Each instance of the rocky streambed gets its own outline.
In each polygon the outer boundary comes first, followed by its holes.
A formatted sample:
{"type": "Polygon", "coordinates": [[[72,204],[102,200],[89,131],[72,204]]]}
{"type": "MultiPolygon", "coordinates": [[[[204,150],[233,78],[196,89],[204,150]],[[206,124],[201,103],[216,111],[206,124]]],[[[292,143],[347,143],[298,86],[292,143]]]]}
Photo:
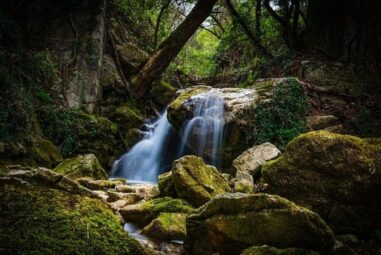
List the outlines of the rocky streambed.
{"type": "MultiPolygon", "coordinates": [[[[362,139],[352,136],[333,133],[339,130],[340,123],[332,116],[308,116],[301,114],[309,129],[323,129],[303,134],[291,140],[283,149],[269,142],[249,146],[250,142],[247,138],[261,123],[250,121],[257,108],[273,107],[276,89],[299,83],[294,79],[265,80],[250,89],[219,89],[218,93],[224,100],[224,130],[226,138],[220,149],[221,165],[217,167],[207,164],[208,156],[204,159],[195,155],[186,155],[174,161],[169,170],[158,177],[158,184],[135,183],[125,179],[110,179],[96,157],[92,153],[63,160],[56,168],[28,167],[16,164],[8,164],[0,179],[0,254],[33,254],[37,251],[44,254],[228,254],[258,255],[265,254],[311,255],[340,254],[380,254],[381,204],[380,196],[381,174],[381,139],[362,139]]],[[[212,88],[199,86],[180,91],[168,110],[168,119],[178,133],[183,132],[184,124],[195,117],[195,105],[199,97],[212,88]]],[[[189,138],[187,145],[190,151],[196,151],[196,145],[189,138]]],[[[200,130],[196,128],[189,135],[197,138],[200,130]]]]}

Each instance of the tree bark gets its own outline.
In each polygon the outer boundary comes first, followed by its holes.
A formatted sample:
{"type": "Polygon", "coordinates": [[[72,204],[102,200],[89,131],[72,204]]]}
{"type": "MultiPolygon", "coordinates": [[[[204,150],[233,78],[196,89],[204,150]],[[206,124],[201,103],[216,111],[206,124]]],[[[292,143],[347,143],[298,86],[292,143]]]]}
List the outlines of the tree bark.
{"type": "Polygon", "coordinates": [[[131,78],[131,84],[136,98],[142,98],[151,88],[153,81],[159,78],[163,71],[167,68],[170,63],[178,54],[187,42],[200,26],[205,19],[209,16],[217,0],[199,0],[188,16],[176,29],[157,49],[138,73],[131,78]]]}
{"type": "Polygon", "coordinates": [[[256,0],[256,5],[255,7],[256,11],[255,22],[256,34],[260,41],[261,29],[261,20],[262,4],[262,0],[256,0]]]}

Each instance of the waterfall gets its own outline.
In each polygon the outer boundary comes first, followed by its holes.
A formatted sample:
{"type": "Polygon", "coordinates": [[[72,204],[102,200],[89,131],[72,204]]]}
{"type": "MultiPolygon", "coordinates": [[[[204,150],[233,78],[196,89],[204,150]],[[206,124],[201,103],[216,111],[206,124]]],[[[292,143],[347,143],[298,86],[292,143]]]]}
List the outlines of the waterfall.
{"type": "Polygon", "coordinates": [[[182,131],[182,136],[181,140],[172,130],[172,127],[167,118],[167,111],[157,120],[151,124],[145,126],[149,129],[145,133],[143,139],[139,142],[127,153],[114,163],[111,173],[111,177],[120,177],[125,178],[130,182],[157,182],[157,176],[165,171],[169,171],[171,166],[172,161],[187,154],[195,154],[201,157],[207,162],[217,166],[219,162],[219,151],[222,144],[224,124],[224,101],[220,91],[213,89],[208,92],[193,96],[191,102],[193,109],[193,118],[186,122],[182,131]]]}
{"type": "Polygon", "coordinates": [[[127,153],[114,163],[111,173],[111,177],[122,177],[128,180],[143,182],[157,182],[157,177],[160,173],[163,163],[166,145],[168,141],[168,137],[170,132],[171,126],[167,119],[167,111],[165,111],[163,115],[155,122],[147,126],[148,130],[144,135],[143,139],[138,143],[127,153]]]}
{"type": "Polygon", "coordinates": [[[194,109],[193,118],[186,123],[185,123],[182,134],[182,143],[179,150],[179,156],[183,156],[187,145],[192,144],[194,145],[190,147],[196,148],[194,152],[208,162],[214,165],[218,165],[219,161],[219,150],[222,144],[224,124],[224,100],[220,91],[213,89],[209,91],[192,97],[192,104],[194,104],[194,109]]]}

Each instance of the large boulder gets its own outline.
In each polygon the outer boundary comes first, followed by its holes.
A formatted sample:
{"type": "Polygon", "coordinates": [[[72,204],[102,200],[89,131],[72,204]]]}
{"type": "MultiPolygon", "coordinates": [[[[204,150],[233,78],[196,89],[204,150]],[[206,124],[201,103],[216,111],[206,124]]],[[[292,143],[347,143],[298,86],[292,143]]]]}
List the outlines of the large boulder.
{"type": "Polygon", "coordinates": [[[90,177],[97,180],[102,179],[108,179],[108,176],[106,172],[102,167],[96,157],[92,154],[85,155],[80,155],[74,158],[67,159],[60,163],[54,170],[56,172],[62,174],[71,179],[75,179],[83,177],[90,177]]]}
{"type": "Polygon", "coordinates": [[[201,158],[194,156],[186,156],[174,162],[172,170],[172,175],[171,177],[177,196],[186,200],[197,207],[207,202],[212,198],[216,196],[228,192],[232,192],[228,182],[223,177],[214,166],[206,165],[201,158]]]}
{"type": "Polygon", "coordinates": [[[244,152],[233,161],[231,175],[234,176],[236,175],[237,171],[240,171],[248,173],[254,176],[259,172],[262,165],[268,161],[274,159],[280,155],[281,153],[277,147],[270,143],[265,143],[260,145],[252,147],[244,152]]]}
{"type": "MultiPolygon", "coordinates": [[[[301,96],[304,92],[298,80],[294,78],[282,78],[276,79],[263,80],[256,83],[250,88],[245,89],[239,88],[226,88],[218,89],[205,86],[199,86],[191,87],[179,91],[176,99],[169,105],[168,112],[168,119],[179,134],[184,133],[186,125],[197,113],[196,109],[202,98],[206,98],[206,94],[212,90],[222,98],[224,102],[224,115],[223,119],[224,123],[224,140],[217,156],[221,161],[221,167],[224,169],[230,169],[232,161],[249,147],[252,143],[264,140],[269,141],[273,134],[279,131],[269,124],[272,128],[263,127],[263,122],[258,129],[255,120],[256,110],[260,105],[262,116],[267,119],[262,122],[276,121],[275,117],[271,119],[266,117],[268,108],[274,112],[273,107],[266,107],[273,99],[279,101],[277,97],[284,98],[284,94],[289,94],[291,99],[283,100],[278,104],[283,104],[279,112],[283,117],[286,108],[290,110],[288,114],[292,115],[296,118],[304,118],[304,113],[297,112],[298,106],[303,105],[301,96]],[[262,137],[253,137],[254,131],[261,128],[261,132],[257,132],[262,137]],[[297,97],[299,102],[294,101],[297,97]],[[268,140],[264,139],[268,136],[268,140]]],[[[196,152],[199,145],[196,141],[200,134],[199,132],[206,132],[204,128],[202,130],[197,126],[190,131],[188,138],[185,142],[191,151],[196,152]]],[[[205,150],[203,156],[208,160],[212,158],[212,150],[209,151],[205,150]]],[[[292,127],[287,127],[292,131],[299,130],[292,127]]]]}
{"type": "Polygon", "coordinates": [[[268,184],[266,192],[282,196],[319,213],[326,222],[332,226],[336,234],[345,233],[356,233],[361,234],[370,233],[381,227],[381,198],[380,194],[381,180],[381,148],[379,143],[369,143],[359,138],[346,135],[335,134],[323,131],[318,131],[301,135],[289,143],[283,156],[262,166],[261,183],[268,184]]]}
{"type": "Polygon", "coordinates": [[[305,208],[298,206],[291,202],[278,196],[265,194],[256,194],[250,195],[239,193],[233,193],[217,197],[198,209],[194,214],[190,215],[187,219],[187,237],[185,243],[185,248],[192,254],[238,254],[245,249],[252,246],[268,245],[280,248],[290,248],[290,247],[314,250],[323,254],[328,254],[332,251],[334,243],[334,238],[333,233],[323,220],[315,213],[305,208]]]}
{"type": "MultiPolygon", "coordinates": [[[[143,249],[138,242],[128,236],[120,223],[119,219],[107,205],[100,200],[65,190],[51,182],[36,178],[21,179],[20,175],[16,177],[0,177],[0,229],[0,238],[1,242],[0,249],[0,254],[121,254],[145,254],[143,249]]],[[[55,173],[51,172],[52,177],[48,177],[48,173],[45,169],[46,180],[53,179],[55,173]]]]}

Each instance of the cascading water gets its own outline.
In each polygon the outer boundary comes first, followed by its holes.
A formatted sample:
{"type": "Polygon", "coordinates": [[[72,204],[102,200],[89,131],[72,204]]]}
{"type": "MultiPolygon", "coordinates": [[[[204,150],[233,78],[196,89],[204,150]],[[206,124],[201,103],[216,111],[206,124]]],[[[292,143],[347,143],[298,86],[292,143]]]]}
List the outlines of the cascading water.
{"type": "Polygon", "coordinates": [[[163,172],[170,169],[170,163],[175,159],[174,156],[181,157],[187,154],[195,154],[201,157],[209,163],[216,165],[219,163],[219,150],[222,144],[224,124],[224,101],[220,91],[213,89],[208,92],[193,96],[191,101],[193,109],[193,118],[185,123],[180,141],[173,136],[177,136],[171,131],[172,127],[167,118],[167,111],[155,122],[147,126],[149,130],[145,134],[142,140],[138,143],[127,153],[114,163],[111,173],[111,177],[122,177],[127,179],[131,182],[157,182],[157,176],[163,172]],[[188,146],[196,149],[189,152],[188,146]],[[179,147],[177,152],[172,150],[179,147]],[[174,147],[173,143],[178,143],[174,147]]]}
{"type": "Polygon", "coordinates": [[[149,182],[156,182],[164,158],[165,148],[168,141],[167,138],[170,132],[171,126],[167,119],[167,111],[162,115],[158,120],[152,124],[147,126],[149,130],[145,134],[142,140],[138,143],[126,154],[120,159],[115,162],[111,174],[112,177],[122,177],[132,181],[149,182]]]}
{"type": "Polygon", "coordinates": [[[197,95],[192,98],[192,103],[194,103],[194,117],[185,124],[182,135],[182,143],[179,152],[179,156],[183,156],[187,145],[189,144],[193,144],[192,148],[196,148],[195,153],[213,165],[218,165],[219,161],[219,157],[218,153],[222,144],[224,124],[224,101],[220,91],[213,89],[208,92],[197,95]]]}

